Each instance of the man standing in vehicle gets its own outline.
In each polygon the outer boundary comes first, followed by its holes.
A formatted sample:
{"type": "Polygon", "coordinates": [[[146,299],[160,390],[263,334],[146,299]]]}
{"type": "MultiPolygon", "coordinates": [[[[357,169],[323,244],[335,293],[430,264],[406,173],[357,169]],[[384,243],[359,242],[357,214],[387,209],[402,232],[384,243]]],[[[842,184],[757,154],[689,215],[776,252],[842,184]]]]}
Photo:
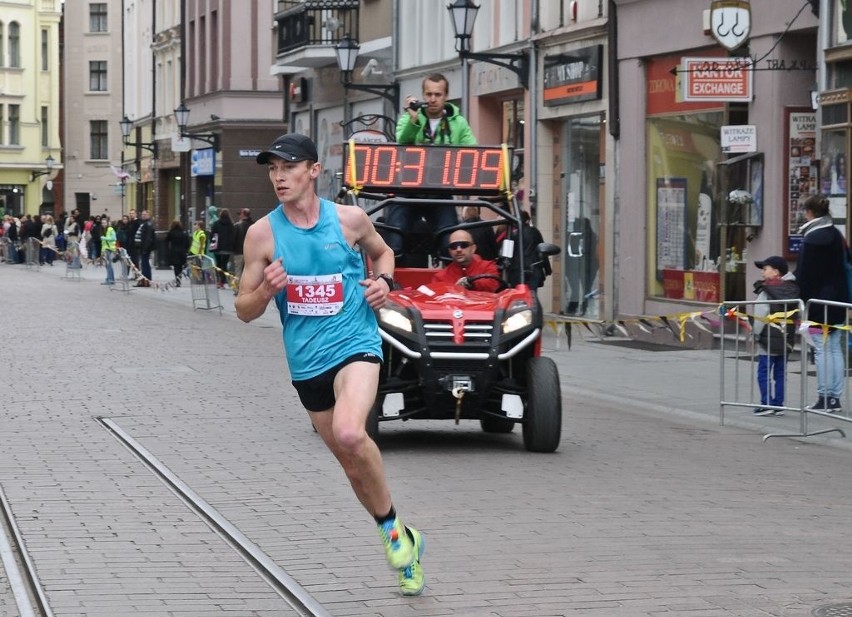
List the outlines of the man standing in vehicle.
{"type": "MultiPolygon", "coordinates": [[[[399,144],[450,145],[476,145],[476,140],[467,121],[461,114],[457,105],[447,102],[449,83],[444,75],[436,73],[428,76],[422,81],[422,102],[412,95],[407,96],[405,100],[405,110],[396,126],[396,139],[399,144]]],[[[455,207],[451,205],[416,208],[403,205],[395,205],[388,208],[386,214],[387,224],[405,231],[413,229],[417,220],[422,217],[430,224],[434,232],[456,225],[458,221],[455,207]]],[[[403,239],[397,233],[388,234],[388,243],[396,254],[402,253],[403,239]]],[[[448,237],[444,235],[441,242],[442,247],[446,247],[448,237]]],[[[421,197],[434,197],[429,194],[421,197]]]]}
{"type": "Polygon", "coordinates": [[[422,535],[414,528],[404,526],[397,516],[384,473],[381,453],[366,431],[366,422],[377,392],[382,351],[374,310],[383,307],[393,282],[394,257],[362,208],[334,204],[317,196],[314,183],[321,169],[315,144],[306,136],[291,133],[280,137],[255,159],[268,167],[269,178],[281,205],[247,229],[244,246],[244,269],[235,306],[238,317],[247,323],[263,315],[271,299],[275,298],[284,332],[285,350],[293,384],[319,435],[341,464],[359,501],[377,522],[389,565],[398,571],[398,581],[402,595],[420,595],[425,580],[420,561],[424,546],[422,535]],[[364,280],[360,248],[369,256],[375,276],[364,280]]]}

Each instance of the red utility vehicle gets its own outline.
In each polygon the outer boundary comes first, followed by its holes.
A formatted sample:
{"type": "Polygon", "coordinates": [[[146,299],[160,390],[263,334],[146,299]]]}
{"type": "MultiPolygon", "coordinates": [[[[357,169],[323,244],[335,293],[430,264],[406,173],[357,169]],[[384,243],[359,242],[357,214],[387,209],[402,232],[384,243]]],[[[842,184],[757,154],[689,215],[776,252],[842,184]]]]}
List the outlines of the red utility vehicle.
{"type": "Polygon", "coordinates": [[[520,423],[526,450],[552,453],[559,446],[562,420],[560,382],[555,362],[541,355],[542,309],[534,292],[525,282],[533,268],[561,250],[549,242],[536,246],[536,263],[524,263],[523,234],[512,234],[515,240],[504,241],[499,262],[502,272],[496,293],[472,291],[459,286],[431,283],[440,261],[441,236],[458,229],[505,225],[514,230],[521,226],[521,210],[509,187],[509,150],[505,147],[450,147],[348,142],[344,157],[344,202],[363,207],[376,221],[376,229],[387,238],[393,233],[403,238],[403,251],[396,257],[407,266],[395,268],[395,285],[384,308],[376,312],[385,356],[377,398],[368,421],[368,432],[376,437],[381,422],[422,419],[445,420],[478,419],[485,432],[507,433],[520,423]],[[395,228],[382,221],[387,207],[431,208],[449,204],[459,207],[473,205],[491,213],[478,222],[461,223],[434,234],[395,228]]]}

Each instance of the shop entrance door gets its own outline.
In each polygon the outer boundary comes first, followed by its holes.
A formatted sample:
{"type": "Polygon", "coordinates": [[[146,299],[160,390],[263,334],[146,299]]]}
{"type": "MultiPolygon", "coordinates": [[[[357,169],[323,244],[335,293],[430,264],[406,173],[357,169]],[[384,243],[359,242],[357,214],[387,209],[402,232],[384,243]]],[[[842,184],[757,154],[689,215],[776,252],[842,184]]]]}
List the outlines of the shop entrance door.
{"type": "Polygon", "coordinates": [[[563,252],[564,291],[562,305],[565,314],[597,319],[600,313],[599,246],[599,230],[604,178],[601,173],[601,115],[569,119],[564,126],[563,142],[566,146],[563,154],[564,166],[562,171],[563,225],[565,232],[565,246],[563,252]]]}

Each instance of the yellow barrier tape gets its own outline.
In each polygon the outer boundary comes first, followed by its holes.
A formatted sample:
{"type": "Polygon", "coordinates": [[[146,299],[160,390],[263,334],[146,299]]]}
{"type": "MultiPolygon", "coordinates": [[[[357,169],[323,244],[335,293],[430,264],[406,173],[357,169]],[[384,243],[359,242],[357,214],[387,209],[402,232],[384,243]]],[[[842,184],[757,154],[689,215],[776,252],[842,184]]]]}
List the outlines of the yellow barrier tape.
{"type": "Polygon", "coordinates": [[[510,165],[508,145],[504,143],[501,146],[502,151],[501,164],[501,181],[500,190],[505,192],[507,200],[511,203],[513,196],[511,185],[511,170],[510,165]]]}
{"type": "Polygon", "coordinates": [[[355,155],[355,143],[354,138],[351,138],[348,143],[349,153],[349,162],[351,182],[352,186],[350,190],[357,198],[358,193],[362,190],[363,186],[358,184],[357,173],[357,169],[355,155]]]}

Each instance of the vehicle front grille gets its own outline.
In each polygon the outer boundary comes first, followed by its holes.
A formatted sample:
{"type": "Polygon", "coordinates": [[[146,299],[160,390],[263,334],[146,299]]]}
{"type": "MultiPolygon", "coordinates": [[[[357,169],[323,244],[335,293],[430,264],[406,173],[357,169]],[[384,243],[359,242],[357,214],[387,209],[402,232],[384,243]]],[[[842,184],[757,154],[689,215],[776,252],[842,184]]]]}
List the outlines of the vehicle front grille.
{"type": "MultiPolygon", "coordinates": [[[[453,328],[451,322],[441,321],[425,321],[424,326],[425,336],[431,348],[458,348],[453,339],[453,328]]],[[[464,345],[469,348],[490,347],[494,325],[490,322],[464,322],[464,345]]]]}

